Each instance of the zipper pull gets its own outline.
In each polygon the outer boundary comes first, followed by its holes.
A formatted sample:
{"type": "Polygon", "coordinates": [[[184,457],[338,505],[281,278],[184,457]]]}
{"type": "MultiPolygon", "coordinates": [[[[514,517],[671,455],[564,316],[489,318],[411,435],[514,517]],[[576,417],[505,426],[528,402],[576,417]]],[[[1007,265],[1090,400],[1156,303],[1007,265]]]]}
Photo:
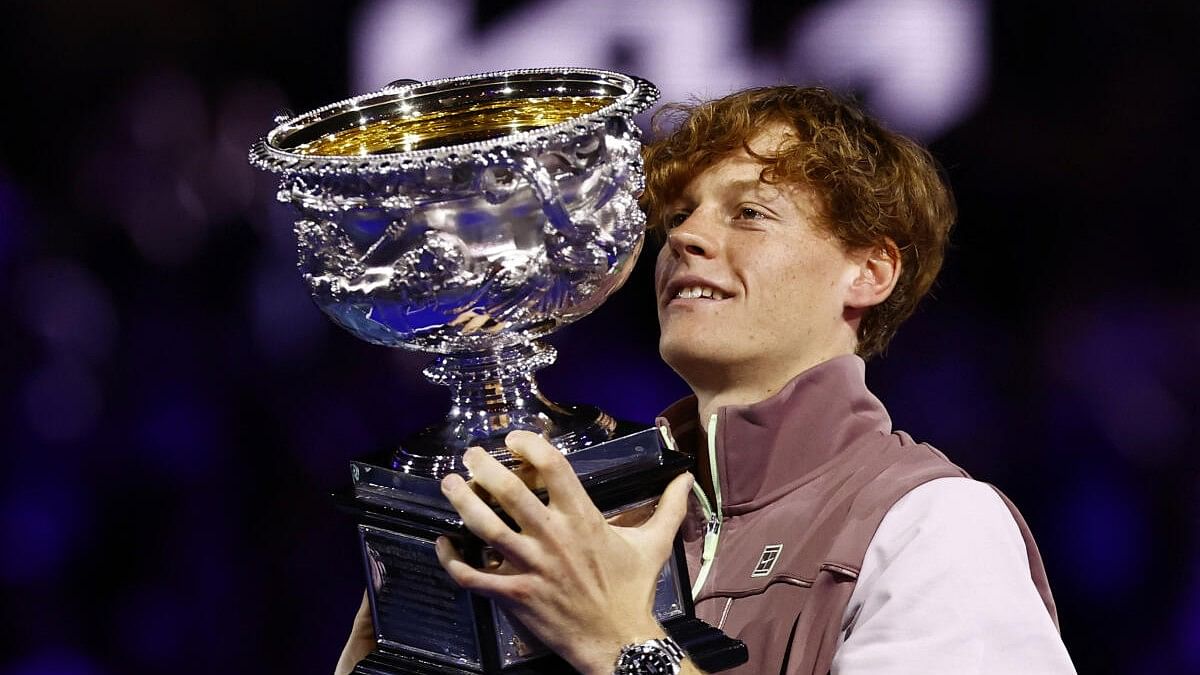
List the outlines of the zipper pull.
{"type": "Polygon", "coordinates": [[[694,600],[698,597],[707,579],[714,558],[719,537],[720,521],[715,515],[707,521],[706,532],[703,539],[700,570],[692,587],[692,596],[694,600]]]}
{"type": "Polygon", "coordinates": [[[706,536],[719,534],[721,523],[718,515],[714,513],[710,517],[707,523],[707,531],[706,536]]]}
{"type": "Polygon", "coordinates": [[[715,555],[715,551],[720,529],[720,522],[715,513],[708,521],[703,543],[702,554],[701,558],[702,563],[711,561],[715,555]]]}

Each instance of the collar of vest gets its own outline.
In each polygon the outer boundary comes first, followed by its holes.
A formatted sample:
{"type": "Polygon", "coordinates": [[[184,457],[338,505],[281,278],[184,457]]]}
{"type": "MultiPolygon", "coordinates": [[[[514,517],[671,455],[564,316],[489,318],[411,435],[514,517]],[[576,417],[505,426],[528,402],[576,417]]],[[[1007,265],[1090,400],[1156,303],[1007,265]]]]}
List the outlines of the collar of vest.
{"type": "MultiPolygon", "coordinates": [[[[832,358],[801,373],[771,397],[752,404],[724,406],[718,409],[716,444],[717,466],[726,515],[736,515],[765,506],[820,476],[844,453],[891,433],[891,420],[881,402],[865,386],[865,362],[855,354],[832,358]]],[[[704,451],[706,427],[698,418],[697,399],[693,396],[677,401],[662,414],[678,444],[686,452],[704,451]]]]}

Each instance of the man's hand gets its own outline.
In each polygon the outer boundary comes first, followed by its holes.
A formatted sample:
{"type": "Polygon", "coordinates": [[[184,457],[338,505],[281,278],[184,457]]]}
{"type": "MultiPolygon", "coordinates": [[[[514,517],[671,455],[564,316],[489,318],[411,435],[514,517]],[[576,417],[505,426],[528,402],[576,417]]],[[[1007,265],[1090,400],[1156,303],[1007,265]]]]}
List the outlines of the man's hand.
{"type": "Polygon", "coordinates": [[[368,598],[364,591],[363,599],[353,624],[351,633],[335,668],[335,675],[349,675],[357,663],[368,655],[376,646],[373,624],[368,598]]]}
{"type": "Polygon", "coordinates": [[[437,556],[453,580],[470,591],[500,600],[525,627],[582,673],[611,673],[621,646],[665,635],[651,614],[656,581],[672,549],[675,534],[683,518],[692,481],[689,473],[677,477],[666,489],[653,516],[637,528],[610,525],[592,503],[566,459],[544,439],[532,432],[516,431],[506,437],[508,447],[538,473],[546,487],[550,503],[544,504],[516,475],[480,448],[470,448],[463,458],[475,486],[491,494],[521,530],[511,529],[459,474],[443,478],[442,490],[461,516],[466,526],[503,557],[499,564],[483,570],[468,565],[446,537],[437,540],[437,556]]]}

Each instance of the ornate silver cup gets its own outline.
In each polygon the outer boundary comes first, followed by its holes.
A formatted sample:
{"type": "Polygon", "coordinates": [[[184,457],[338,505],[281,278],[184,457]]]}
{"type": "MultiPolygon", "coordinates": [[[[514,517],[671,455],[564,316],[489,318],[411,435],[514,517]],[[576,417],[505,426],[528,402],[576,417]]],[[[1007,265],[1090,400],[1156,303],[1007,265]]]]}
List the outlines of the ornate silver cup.
{"type": "MultiPolygon", "coordinates": [[[[278,118],[276,127],[250,150],[251,163],[282,176],[278,199],[296,206],[301,271],[321,309],[342,326],[369,342],[435,353],[427,378],[450,387],[453,402],[447,420],[404,441],[385,462],[353,461],[351,486],[339,498],[357,518],[378,649],[356,668],[356,673],[560,673],[567,667],[497,605],[457,587],[438,564],[433,542],[443,534],[456,539],[467,557],[480,564],[490,556],[484,543],[472,537],[438,488],[438,478],[449,472],[465,472],[460,459],[464,449],[478,444],[513,467],[502,440],[511,429],[531,429],[549,438],[568,458],[598,508],[607,515],[623,514],[654,502],[668,481],[691,464],[673,449],[669,433],[653,428],[616,435],[617,422],[594,407],[555,405],[540,394],[532,373],[554,360],[554,350],[537,339],[593,311],[626,280],[643,242],[644,218],[635,202],[643,181],[636,115],[656,99],[659,91],[645,80],[607,71],[572,68],[510,71],[424,82],[406,81],[297,116],[278,118]]],[[[654,614],[701,666],[712,672],[744,661],[744,646],[694,618],[680,543],[659,577],[654,614]]]]}
{"type": "Polygon", "coordinates": [[[284,120],[250,150],[253,165],[281,174],[279,199],[296,206],[301,270],[319,307],[337,323],[366,341],[438,354],[424,375],[451,388],[452,406],[446,421],[404,441],[395,458],[395,468],[432,476],[461,469],[459,457],[468,447],[481,445],[505,462],[504,435],[513,429],[534,429],[567,453],[610,439],[616,422],[597,408],[558,406],[541,395],[532,373],[554,361],[554,349],[536,339],[593,311],[626,280],[643,242],[644,218],[635,201],[643,186],[639,134],[632,117],[658,98],[658,90],[646,80],[611,72],[581,69],[511,71],[392,86],[284,120]]]}

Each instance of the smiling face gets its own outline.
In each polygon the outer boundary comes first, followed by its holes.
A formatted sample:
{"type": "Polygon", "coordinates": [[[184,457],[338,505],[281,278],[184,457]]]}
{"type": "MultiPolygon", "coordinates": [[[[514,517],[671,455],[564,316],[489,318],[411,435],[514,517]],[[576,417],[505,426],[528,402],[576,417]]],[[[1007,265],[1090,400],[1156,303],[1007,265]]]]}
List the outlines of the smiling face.
{"type": "MultiPolygon", "coordinates": [[[[782,384],[803,370],[831,357],[854,352],[858,310],[850,305],[863,266],[833,236],[819,227],[817,204],[808,190],[802,186],[762,182],[763,164],[742,150],[727,156],[694,177],[672,204],[668,216],[667,242],[659,253],[656,270],[656,291],[661,332],[660,351],[664,359],[696,390],[761,383],[766,390],[782,384]]],[[[771,155],[794,138],[779,124],[754,137],[748,145],[756,155],[771,155]]]]}

